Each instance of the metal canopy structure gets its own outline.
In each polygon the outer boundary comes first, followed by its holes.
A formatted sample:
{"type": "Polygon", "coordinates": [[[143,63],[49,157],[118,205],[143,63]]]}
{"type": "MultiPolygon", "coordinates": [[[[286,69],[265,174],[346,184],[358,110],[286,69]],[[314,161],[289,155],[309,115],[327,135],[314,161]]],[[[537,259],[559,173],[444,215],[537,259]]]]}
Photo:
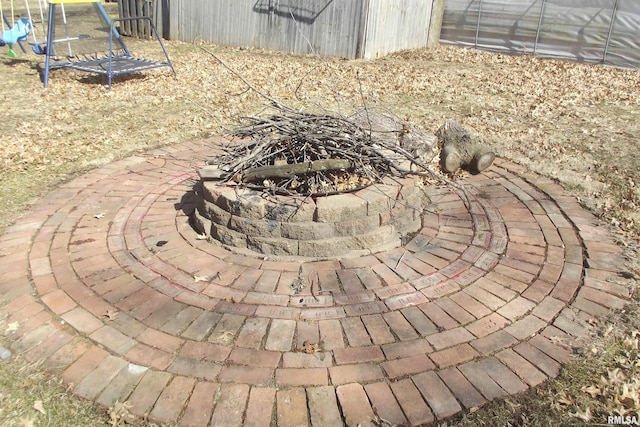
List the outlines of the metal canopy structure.
{"type": "Polygon", "coordinates": [[[440,42],[496,51],[531,54],[537,56],[569,59],[583,62],[598,63],[621,67],[640,68],[640,1],[631,0],[446,0],[440,42]]]}

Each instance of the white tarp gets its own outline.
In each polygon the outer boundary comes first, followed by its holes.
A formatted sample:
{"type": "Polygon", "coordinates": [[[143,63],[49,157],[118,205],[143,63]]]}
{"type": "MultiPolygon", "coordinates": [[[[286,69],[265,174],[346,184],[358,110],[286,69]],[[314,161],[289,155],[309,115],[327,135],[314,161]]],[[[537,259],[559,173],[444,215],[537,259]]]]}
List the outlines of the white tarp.
{"type": "Polygon", "coordinates": [[[442,27],[441,42],[476,47],[482,49],[519,53],[534,54],[538,56],[567,58],[579,61],[610,64],[614,66],[640,68],[640,1],[636,0],[445,0],[445,10],[442,27]]]}

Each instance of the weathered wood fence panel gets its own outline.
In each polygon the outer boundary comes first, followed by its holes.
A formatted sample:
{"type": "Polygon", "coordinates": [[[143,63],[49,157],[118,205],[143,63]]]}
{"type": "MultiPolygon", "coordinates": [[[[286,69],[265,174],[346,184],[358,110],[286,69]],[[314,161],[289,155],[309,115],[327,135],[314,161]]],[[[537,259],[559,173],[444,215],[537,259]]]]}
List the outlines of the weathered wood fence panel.
{"type": "MultiPolygon", "coordinates": [[[[249,46],[305,54],[312,52],[324,56],[336,56],[348,58],[370,58],[403,49],[426,46],[433,0],[170,0],[154,0],[162,4],[163,35],[168,38],[190,42],[201,40],[217,44],[235,46],[249,46]]],[[[145,1],[141,0],[122,0],[127,1],[145,1]]]]}

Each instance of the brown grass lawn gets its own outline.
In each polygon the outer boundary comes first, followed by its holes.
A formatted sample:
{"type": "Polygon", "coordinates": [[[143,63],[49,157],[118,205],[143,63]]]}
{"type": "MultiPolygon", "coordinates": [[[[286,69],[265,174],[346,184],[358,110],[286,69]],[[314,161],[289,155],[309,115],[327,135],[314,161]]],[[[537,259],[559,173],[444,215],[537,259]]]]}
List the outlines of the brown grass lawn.
{"type": "MultiPolygon", "coordinates": [[[[450,118],[474,129],[500,155],[556,180],[603,220],[603,227],[610,227],[626,250],[629,261],[627,276],[620,281],[634,290],[637,268],[637,245],[640,228],[640,168],[638,136],[640,132],[640,72],[521,56],[508,56],[450,47],[402,52],[372,61],[354,61],[214,46],[204,46],[263,92],[289,106],[348,115],[362,105],[387,111],[432,132],[450,118]]],[[[106,90],[104,78],[63,70],[53,71],[48,89],[43,89],[41,79],[42,57],[27,53],[14,60],[0,53],[0,231],[38,203],[38,199],[60,183],[101,164],[151,148],[219,134],[237,125],[241,116],[268,114],[267,102],[226,69],[199,45],[168,41],[167,46],[178,76],[174,77],[167,68],[117,78],[111,92],[106,90]]],[[[528,426],[565,425],[606,423],[606,416],[627,405],[639,405],[638,316],[637,303],[624,312],[598,322],[594,331],[595,339],[562,374],[561,378],[527,394],[491,404],[446,425],[524,425],[528,426]],[[625,376],[619,381],[608,380],[616,368],[625,376]]],[[[35,367],[24,364],[19,356],[0,363],[0,425],[109,425],[104,410],[88,407],[65,393],[56,380],[35,367]],[[47,416],[33,407],[36,400],[44,402],[47,416]]],[[[152,42],[130,40],[130,49],[141,56],[158,55],[158,45],[152,42]]]]}

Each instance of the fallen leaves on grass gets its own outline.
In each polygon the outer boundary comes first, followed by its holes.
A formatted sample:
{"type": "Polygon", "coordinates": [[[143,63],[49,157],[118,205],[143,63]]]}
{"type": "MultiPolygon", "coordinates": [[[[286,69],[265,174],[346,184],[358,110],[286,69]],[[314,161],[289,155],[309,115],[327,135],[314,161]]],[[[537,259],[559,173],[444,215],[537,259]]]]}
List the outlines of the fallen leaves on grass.
{"type": "Polygon", "coordinates": [[[44,415],[48,414],[44,408],[44,405],[42,400],[36,400],[34,403],[33,408],[40,413],[44,415]]]}
{"type": "Polygon", "coordinates": [[[108,409],[108,413],[110,421],[111,427],[117,427],[122,425],[122,423],[129,424],[136,422],[136,417],[130,411],[133,405],[129,402],[122,402],[116,401],[113,406],[108,409]]]}

